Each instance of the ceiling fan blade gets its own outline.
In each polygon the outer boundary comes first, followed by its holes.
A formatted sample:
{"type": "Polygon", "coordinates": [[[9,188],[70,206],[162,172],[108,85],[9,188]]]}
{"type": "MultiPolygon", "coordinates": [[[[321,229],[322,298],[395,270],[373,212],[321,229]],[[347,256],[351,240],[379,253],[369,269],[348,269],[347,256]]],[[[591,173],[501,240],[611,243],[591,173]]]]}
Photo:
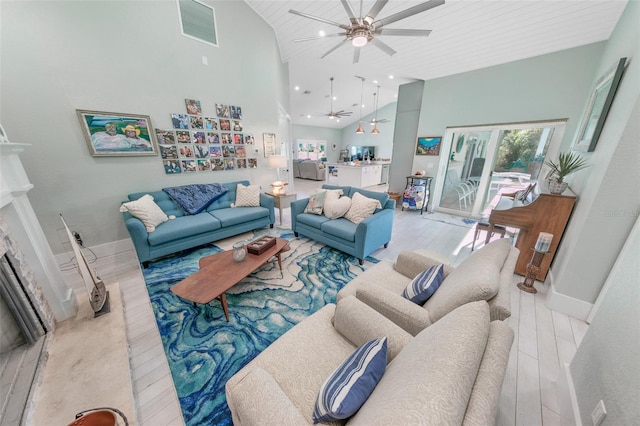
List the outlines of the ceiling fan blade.
{"type": "Polygon", "coordinates": [[[341,0],[341,2],[352,24],[356,25],[359,24],[359,17],[357,17],[349,0],[341,0]]]}
{"type": "Polygon", "coordinates": [[[355,47],[354,50],[353,58],[353,62],[354,64],[359,62],[360,53],[361,49],[361,47],[355,47]]]}
{"type": "Polygon", "coordinates": [[[432,31],[431,30],[409,29],[396,29],[385,28],[381,29],[376,29],[375,34],[387,36],[414,36],[425,37],[429,36],[432,31]]]}
{"type": "Polygon", "coordinates": [[[341,41],[325,53],[320,57],[323,58],[324,58],[338,48],[345,44],[345,43],[350,40],[346,38],[345,39],[341,41]]]}
{"type": "Polygon", "coordinates": [[[288,11],[290,13],[307,18],[321,22],[331,25],[333,25],[346,30],[349,29],[349,26],[336,22],[319,17],[318,17],[311,15],[298,11],[292,9],[288,11]]]}
{"type": "Polygon", "coordinates": [[[370,43],[374,45],[386,53],[390,56],[392,56],[397,52],[389,46],[383,42],[376,38],[373,38],[370,43]]]}
{"type": "Polygon", "coordinates": [[[441,5],[445,3],[445,0],[430,0],[430,1],[417,5],[400,12],[394,14],[373,23],[376,28],[381,28],[381,27],[406,18],[411,16],[441,5]]]}
{"type": "Polygon", "coordinates": [[[364,21],[368,22],[370,24],[374,21],[377,15],[388,2],[388,0],[377,0],[375,4],[372,7],[363,20],[364,21]]]}
{"type": "Polygon", "coordinates": [[[324,36],[309,37],[305,38],[297,39],[291,41],[293,42],[301,42],[313,40],[323,39],[329,37],[345,36],[348,34],[345,32],[341,32],[343,33],[328,34],[324,36]]]}

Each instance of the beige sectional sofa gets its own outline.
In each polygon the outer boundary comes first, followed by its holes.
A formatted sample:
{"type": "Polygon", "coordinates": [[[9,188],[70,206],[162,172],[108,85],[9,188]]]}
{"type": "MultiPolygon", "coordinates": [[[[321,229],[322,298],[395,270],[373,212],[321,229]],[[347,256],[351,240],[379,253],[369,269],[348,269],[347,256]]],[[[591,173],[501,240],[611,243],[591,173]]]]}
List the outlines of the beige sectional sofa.
{"type": "Polygon", "coordinates": [[[504,320],[510,316],[510,286],[519,252],[517,248],[513,247],[509,239],[501,239],[490,243],[472,254],[457,267],[445,266],[444,271],[445,278],[436,292],[422,307],[402,297],[401,293],[414,277],[430,266],[442,263],[447,264],[449,260],[436,253],[424,250],[413,252],[402,252],[395,262],[383,260],[360,275],[344,287],[337,295],[337,301],[349,296],[355,296],[387,317],[414,336],[456,308],[467,303],[480,300],[488,300],[492,320],[504,320]]]}
{"type": "Polygon", "coordinates": [[[230,379],[226,385],[227,400],[235,425],[300,425],[312,423],[312,413],[320,387],[336,368],[359,346],[374,338],[387,337],[388,353],[386,370],[380,381],[357,413],[345,422],[351,425],[465,424],[494,424],[500,394],[514,333],[503,321],[490,322],[489,305],[484,301],[474,302],[456,309],[414,337],[356,298],[347,296],[334,305],[328,305],[298,324],[278,339],[230,379]]]}

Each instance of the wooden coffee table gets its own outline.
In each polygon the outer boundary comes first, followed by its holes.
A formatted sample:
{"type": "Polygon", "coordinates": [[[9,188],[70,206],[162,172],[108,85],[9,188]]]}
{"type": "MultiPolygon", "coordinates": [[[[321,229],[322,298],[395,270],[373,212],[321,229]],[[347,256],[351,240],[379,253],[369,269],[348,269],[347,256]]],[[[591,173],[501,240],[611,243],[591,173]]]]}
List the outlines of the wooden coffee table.
{"type": "Polygon", "coordinates": [[[207,304],[216,298],[220,299],[227,322],[229,322],[228,310],[225,292],[267,262],[276,255],[280,271],[282,268],[281,253],[289,251],[288,240],[276,238],[276,244],[259,255],[247,254],[245,260],[241,262],[234,261],[231,250],[204,257],[199,260],[199,271],[171,287],[171,291],[178,296],[194,303],[195,307],[197,303],[207,304]]]}

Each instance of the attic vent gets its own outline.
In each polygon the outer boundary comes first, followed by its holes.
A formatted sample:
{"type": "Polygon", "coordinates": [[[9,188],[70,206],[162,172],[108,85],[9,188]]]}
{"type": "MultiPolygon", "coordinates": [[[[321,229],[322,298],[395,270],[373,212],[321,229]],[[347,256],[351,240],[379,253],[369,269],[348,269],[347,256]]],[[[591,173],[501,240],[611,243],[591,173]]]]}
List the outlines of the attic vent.
{"type": "Polygon", "coordinates": [[[184,36],[195,39],[214,46],[218,47],[217,38],[217,34],[215,20],[215,12],[213,8],[196,0],[177,0],[182,32],[184,36]]]}
{"type": "Polygon", "coordinates": [[[305,95],[309,95],[311,92],[312,91],[306,90],[303,92],[305,95]]]}

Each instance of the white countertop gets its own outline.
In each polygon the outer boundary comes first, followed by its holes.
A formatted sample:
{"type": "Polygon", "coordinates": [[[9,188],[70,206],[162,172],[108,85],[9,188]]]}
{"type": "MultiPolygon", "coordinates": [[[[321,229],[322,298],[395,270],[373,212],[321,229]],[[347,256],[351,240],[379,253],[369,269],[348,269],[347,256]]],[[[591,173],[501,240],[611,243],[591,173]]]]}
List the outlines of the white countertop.
{"type": "Polygon", "coordinates": [[[356,164],[352,162],[348,163],[327,163],[327,166],[338,167],[347,167],[358,168],[377,165],[388,165],[392,162],[388,161],[385,162],[381,161],[373,161],[369,163],[365,162],[361,162],[360,164],[356,164]]]}

